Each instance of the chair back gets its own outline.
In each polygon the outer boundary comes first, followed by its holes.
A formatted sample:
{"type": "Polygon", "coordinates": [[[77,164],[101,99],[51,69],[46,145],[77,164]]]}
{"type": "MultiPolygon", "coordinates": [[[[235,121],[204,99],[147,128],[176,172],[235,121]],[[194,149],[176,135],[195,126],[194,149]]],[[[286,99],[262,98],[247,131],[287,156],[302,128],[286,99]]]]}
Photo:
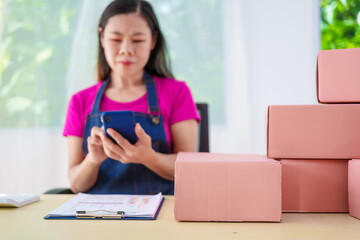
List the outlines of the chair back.
{"type": "Polygon", "coordinates": [[[208,113],[208,104],[204,103],[196,103],[197,108],[201,118],[201,121],[199,126],[198,143],[198,152],[209,152],[209,129],[208,124],[209,126],[208,113]]]}

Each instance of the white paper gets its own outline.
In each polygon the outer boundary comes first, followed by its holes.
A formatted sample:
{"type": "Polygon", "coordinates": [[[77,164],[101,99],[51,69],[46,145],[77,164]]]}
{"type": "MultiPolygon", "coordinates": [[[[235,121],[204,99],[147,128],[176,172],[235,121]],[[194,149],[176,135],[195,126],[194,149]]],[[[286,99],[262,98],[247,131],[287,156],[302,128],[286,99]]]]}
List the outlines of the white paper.
{"type": "Polygon", "coordinates": [[[161,193],[154,195],[139,195],[107,194],[104,195],[79,193],[74,197],[59,207],[52,211],[48,213],[48,217],[69,217],[76,216],[76,211],[85,211],[94,213],[99,214],[112,214],[108,212],[114,212],[121,211],[125,212],[125,217],[154,217],[161,202],[163,198],[161,193]]]}

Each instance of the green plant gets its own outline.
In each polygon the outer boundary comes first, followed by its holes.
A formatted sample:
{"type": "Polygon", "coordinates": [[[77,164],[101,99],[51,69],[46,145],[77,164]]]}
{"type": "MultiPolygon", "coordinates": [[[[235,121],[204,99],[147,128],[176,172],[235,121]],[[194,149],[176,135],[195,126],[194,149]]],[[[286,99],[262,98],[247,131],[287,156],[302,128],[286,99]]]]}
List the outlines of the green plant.
{"type": "Polygon", "coordinates": [[[1,4],[2,14],[1,18],[0,39],[0,110],[1,114],[0,121],[0,127],[29,127],[38,126],[45,127],[60,126],[62,122],[62,116],[65,111],[65,87],[64,74],[68,64],[68,57],[71,45],[72,30],[71,23],[75,16],[75,10],[79,5],[70,0],[54,0],[50,1],[44,0],[3,0],[1,4]]]}
{"type": "Polygon", "coordinates": [[[321,0],[321,49],[332,49],[351,48],[355,48],[360,47],[360,29],[359,22],[360,0],[321,0]]]}

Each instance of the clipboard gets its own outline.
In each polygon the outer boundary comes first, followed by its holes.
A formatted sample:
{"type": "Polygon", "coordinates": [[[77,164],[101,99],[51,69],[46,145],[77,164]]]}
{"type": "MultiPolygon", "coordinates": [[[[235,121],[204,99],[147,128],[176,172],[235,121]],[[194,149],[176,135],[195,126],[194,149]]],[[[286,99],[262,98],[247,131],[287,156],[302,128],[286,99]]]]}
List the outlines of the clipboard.
{"type": "Polygon", "coordinates": [[[164,199],[161,193],[154,195],[134,195],[112,194],[105,194],[101,195],[95,194],[90,194],[78,193],[76,196],[57,208],[47,214],[43,219],[57,219],[62,220],[66,219],[91,220],[156,220],[163,203],[164,199]]]}

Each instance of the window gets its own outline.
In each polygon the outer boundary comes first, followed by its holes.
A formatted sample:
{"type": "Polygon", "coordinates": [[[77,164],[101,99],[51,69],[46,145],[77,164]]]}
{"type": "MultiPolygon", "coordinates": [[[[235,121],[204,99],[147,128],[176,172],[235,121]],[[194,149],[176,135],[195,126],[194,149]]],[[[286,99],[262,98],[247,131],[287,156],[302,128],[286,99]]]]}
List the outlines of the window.
{"type": "Polygon", "coordinates": [[[325,50],[328,49],[333,49],[356,48],[360,47],[360,1],[356,0],[321,0],[321,48],[325,50]]]}
{"type": "MultiPolygon", "coordinates": [[[[25,127],[62,127],[64,121],[68,98],[75,92],[94,83],[94,76],[97,48],[97,26],[100,15],[103,10],[110,1],[34,0],[2,0],[1,5],[0,47],[0,110],[1,114],[0,123],[0,128],[25,127]]],[[[191,88],[196,101],[208,102],[211,106],[210,117],[212,123],[219,123],[224,121],[223,102],[224,91],[223,82],[222,40],[221,31],[221,13],[220,0],[179,1],[153,0],[152,3],[167,41],[174,74],[179,80],[185,80],[191,88]]]]}
{"type": "Polygon", "coordinates": [[[46,127],[61,126],[65,109],[65,87],[64,76],[69,63],[69,54],[71,47],[71,41],[75,31],[72,27],[77,20],[76,11],[80,5],[78,1],[64,0],[45,1],[35,0],[28,1],[22,0],[4,0],[1,4],[0,55],[0,110],[1,114],[0,127],[28,127],[41,126],[46,127]]]}

